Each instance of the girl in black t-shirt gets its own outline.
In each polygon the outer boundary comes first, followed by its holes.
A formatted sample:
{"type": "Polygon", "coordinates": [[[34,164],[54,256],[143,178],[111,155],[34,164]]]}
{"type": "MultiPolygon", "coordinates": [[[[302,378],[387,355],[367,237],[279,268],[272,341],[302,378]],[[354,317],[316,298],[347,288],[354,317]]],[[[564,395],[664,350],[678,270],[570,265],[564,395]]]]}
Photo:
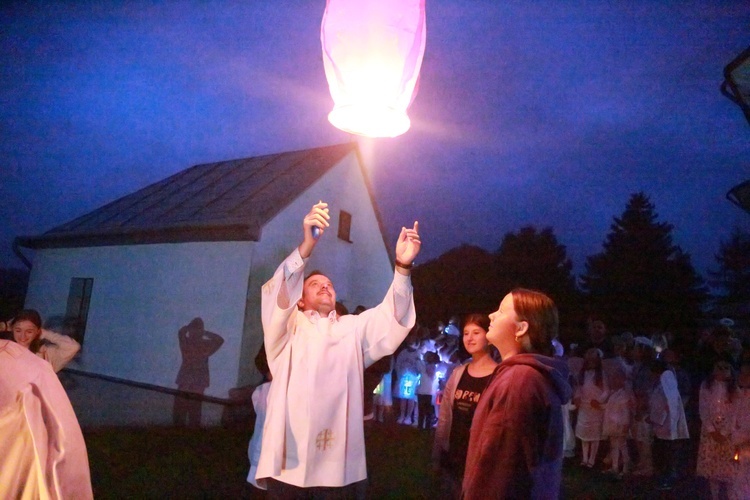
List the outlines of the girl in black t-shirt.
{"type": "Polygon", "coordinates": [[[474,412],[482,392],[491,378],[497,364],[490,352],[491,347],[486,338],[489,327],[489,319],[487,315],[479,314],[471,314],[464,319],[462,344],[471,358],[469,362],[456,368],[446,383],[440,408],[433,450],[433,463],[440,472],[443,483],[441,487],[443,492],[448,493],[454,498],[459,498],[471,424],[474,412]]]}

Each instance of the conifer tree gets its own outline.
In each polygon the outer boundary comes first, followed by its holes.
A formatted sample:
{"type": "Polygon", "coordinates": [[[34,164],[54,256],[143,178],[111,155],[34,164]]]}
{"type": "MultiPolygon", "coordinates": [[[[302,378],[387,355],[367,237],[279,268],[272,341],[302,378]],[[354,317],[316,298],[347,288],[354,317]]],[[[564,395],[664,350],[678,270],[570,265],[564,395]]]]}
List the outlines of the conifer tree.
{"type": "Polygon", "coordinates": [[[718,252],[715,257],[719,269],[710,272],[712,286],[718,288],[720,292],[717,298],[717,304],[722,306],[737,304],[750,304],[750,234],[735,228],[728,241],[722,241],[718,252]]]}
{"type": "Polygon", "coordinates": [[[500,246],[495,254],[498,271],[503,281],[511,287],[521,286],[529,288],[543,289],[551,294],[558,292],[569,292],[575,288],[574,280],[572,274],[572,262],[567,256],[565,246],[559,243],[550,227],[545,228],[539,232],[533,226],[528,226],[521,229],[516,233],[510,232],[505,235],[500,246]]]}
{"type": "Polygon", "coordinates": [[[702,306],[708,295],[702,279],[693,268],[689,255],[672,242],[672,224],[658,221],[654,206],[643,192],[632,194],[622,215],[615,218],[604,243],[602,252],[587,258],[585,274],[581,278],[582,289],[587,294],[590,304],[611,326],[639,332],[647,332],[653,330],[671,330],[674,334],[682,328],[693,326],[702,314],[702,306]]]}
{"type": "Polygon", "coordinates": [[[552,297],[559,309],[561,322],[569,324],[575,321],[576,317],[572,312],[572,308],[577,304],[577,291],[572,271],[572,263],[567,254],[566,247],[559,243],[550,226],[538,232],[534,226],[526,226],[516,233],[510,232],[505,235],[499,248],[495,254],[495,266],[497,270],[497,283],[500,288],[499,293],[503,294],[517,287],[536,289],[544,292],[552,297]]]}

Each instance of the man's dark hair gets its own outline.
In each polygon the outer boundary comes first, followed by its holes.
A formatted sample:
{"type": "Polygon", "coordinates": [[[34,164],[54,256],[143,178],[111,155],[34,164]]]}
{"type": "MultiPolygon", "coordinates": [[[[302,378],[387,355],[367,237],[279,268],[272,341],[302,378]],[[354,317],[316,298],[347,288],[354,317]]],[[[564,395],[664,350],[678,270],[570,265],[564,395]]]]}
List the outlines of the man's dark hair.
{"type": "Polygon", "coordinates": [[[310,278],[314,276],[319,275],[323,276],[327,278],[328,276],[326,275],[321,271],[317,269],[313,270],[305,277],[304,282],[305,282],[310,278]]]}

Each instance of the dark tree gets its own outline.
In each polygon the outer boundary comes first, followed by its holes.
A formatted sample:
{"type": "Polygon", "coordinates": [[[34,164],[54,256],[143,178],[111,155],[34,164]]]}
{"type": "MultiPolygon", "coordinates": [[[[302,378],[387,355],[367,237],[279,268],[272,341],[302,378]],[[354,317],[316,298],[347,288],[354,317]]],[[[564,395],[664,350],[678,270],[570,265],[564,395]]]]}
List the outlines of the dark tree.
{"type": "Polygon", "coordinates": [[[694,270],[689,255],[672,242],[672,225],[664,222],[658,222],[654,206],[643,192],[632,195],[621,217],[616,217],[603,245],[603,252],[587,258],[586,271],[581,280],[583,291],[587,294],[591,307],[607,321],[610,326],[640,332],[652,330],[669,330],[676,334],[683,328],[691,328],[701,316],[702,305],[707,300],[707,291],[702,279],[694,270]]]}
{"type": "MultiPolygon", "coordinates": [[[[743,306],[747,308],[750,303],[750,235],[736,228],[728,241],[722,241],[718,252],[715,257],[718,265],[718,270],[710,272],[711,279],[710,284],[720,291],[716,299],[717,307],[729,314],[742,314],[741,310],[743,306]]],[[[748,314],[750,311],[745,310],[743,314],[748,314]]]]}
{"type": "Polygon", "coordinates": [[[568,327],[581,319],[576,311],[579,301],[574,278],[572,274],[572,261],[568,258],[565,246],[559,243],[553,232],[552,228],[548,227],[540,231],[533,227],[529,226],[523,228],[516,233],[507,233],[495,255],[495,263],[497,275],[498,292],[502,295],[517,287],[536,289],[544,292],[550,296],[558,306],[561,324],[568,327]]]}
{"type": "Polygon", "coordinates": [[[571,274],[572,264],[563,245],[559,244],[550,227],[538,232],[534,227],[526,227],[515,233],[506,234],[498,251],[492,254],[477,246],[463,245],[448,251],[436,259],[414,268],[412,278],[415,289],[415,303],[419,320],[423,324],[430,325],[439,320],[446,320],[454,315],[462,316],[471,312],[489,313],[496,310],[503,296],[518,286],[542,290],[550,295],[558,304],[563,322],[573,316],[568,312],[576,301],[575,281],[571,274]]]}
{"type": "Polygon", "coordinates": [[[554,298],[570,295],[575,291],[575,281],[572,273],[572,262],[567,256],[566,247],[558,242],[551,228],[546,228],[539,232],[532,226],[522,228],[518,233],[507,233],[495,255],[498,277],[498,281],[504,285],[508,290],[519,286],[529,288],[538,289],[547,293],[554,298]]]}
{"type": "Polygon", "coordinates": [[[446,321],[453,315],[462,316],[471,312],[480,312],[489,313],[496,309],[499,302],[497,295],[492,293],[493,279],[493,257],[489,252],[476,246],[463,245],[448,251],[436,259],[415,267],[412,273],[412,279],[415,290],[415,303],[419,323],[426,325],[432,325],[441,320],[446,321]]]}

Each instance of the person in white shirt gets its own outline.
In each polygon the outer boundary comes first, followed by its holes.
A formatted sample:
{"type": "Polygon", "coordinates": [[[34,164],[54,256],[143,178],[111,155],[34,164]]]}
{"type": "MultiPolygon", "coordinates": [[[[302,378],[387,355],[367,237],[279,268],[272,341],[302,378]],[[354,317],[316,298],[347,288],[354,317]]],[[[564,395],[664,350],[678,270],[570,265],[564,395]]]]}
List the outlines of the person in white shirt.
{"type": "Polygon", "coordinates": [[[406,343],[406,347],[400,351],[396,358],[394,367],[397,378],[397,397],[399,398],[400,414],[396,423],[407,425],[417,424],[418,418],[417,398],[416,389],[418,385],[419,376],[420,343],[416,333],[412,332],[407,338],[406,343]]]}
{"type": "Polygon", "coordinates": [[[247,482],[256,488],[262,490],[266,489],[258,484],[256,480],[257,467],[262,448],[262,434],[267,408],[268,393],[271,385],[272,377],[268,365],[264,346],[261,347],[255,359],[255,364],[258,370],[263,377],[263,382],[255,388],[251,396],[252,403],[255,415],[254,431],[248,446],[248,457],[250,465],[250,469],[247,478],[247,482]]]}
{"type": "Polygon", "coordinates": [[[13,320],[12,329],[15,342],[28,349],[33,353],[51,364],[55,372],[59,372],[73,359],[80,349],[80,344],[70,337],[42,328],[42,322],[41,317],[35,309],[26,309],[19,312],[13,320]]]}
{"type": "Polygon", "coordinates": [[[658,488],[664,490],[671,489],[678,478],[679,440],[689,439],[689,435],[685,413],[674,372],[670,370],[664,360],[656,359],[652,364],[650,368],[654,378],[658,379],[651,393],[649,401],[649,421],[651,422],[654,434],[654,454],[661,459],[656,462],[661,474],[658,488]]]}
{"type": "Polygon", "coordinates": [[[434,416],[434,401],[437,389],[438,378],[437,375],[437,366],[440,360],[438,354],[433,351],[427,351],[422,355],[422,359],[419,360],[419,370],[420,374],[418,386],[416,390],[418,402],[418,419],[416,423],[418,428],[428,430],[432,428],[434,416]]]}
{"type": "Polygon", "coordinates": [[[627,373],[622,367],[617,366],[608,373],[607,379],[612,392],[605,406],[602,427],[602,437],[609,439],[610,448],[609,455],[611,467],[608,472],[621,478],[630,471],[630,456],[627,444],[627,439],[634,416],[636,404],[635,397],[632,390],[629,386],[627,373]],[[622,457],[622,470],[620,467],[622,457]]]}
{"type": "Polygon", "coordinates": [[[305,264],[318,242],[313,227],[321,239],[329,225],[328,204],[319,201],[303,219],[303,241],[277,269],[273,277],[262,286],[261,305],[265,348],[273,379],[268,396],[268,405],[262,440],[263,444],[256,477],[259,484],[266,483],[269,498],[305,498],[313,494],[317,498],[353,498],[363,495],[367,477],[363,422],[363,369],[382,357],[393,353],[405,338],[416,319],[409,272],[421,246],[417,221],[412,228],[402,228],[395,248],[396,267],[392,284],[382,303],[357,315],[338,316],[335,311],[336,295],[333,284],[323,273],[313,272],[304,279],[305,264]]]}
{"type": "Polygon", "coordinates": [[[93,498],[87,450],[77,418],[66,393],[50,364],[36,356],[25,347],[13,341],[0,339],[0,499],[79,499],[84,500],[93,498]]]}
{"type": "Polygon", "coordinates": [[[576,437],[582,441],[582,460],[581,465],[590,468],[594,467],[601,438],[604,414],[604,406],[610,394],[608,383],[602,365],[602,352],[596,348],[589,348],[584,355],[584,364],[579,374],[578,385],[574,399],[574,403],[578,410],[578,414],[575,431],[576,437]]]}

